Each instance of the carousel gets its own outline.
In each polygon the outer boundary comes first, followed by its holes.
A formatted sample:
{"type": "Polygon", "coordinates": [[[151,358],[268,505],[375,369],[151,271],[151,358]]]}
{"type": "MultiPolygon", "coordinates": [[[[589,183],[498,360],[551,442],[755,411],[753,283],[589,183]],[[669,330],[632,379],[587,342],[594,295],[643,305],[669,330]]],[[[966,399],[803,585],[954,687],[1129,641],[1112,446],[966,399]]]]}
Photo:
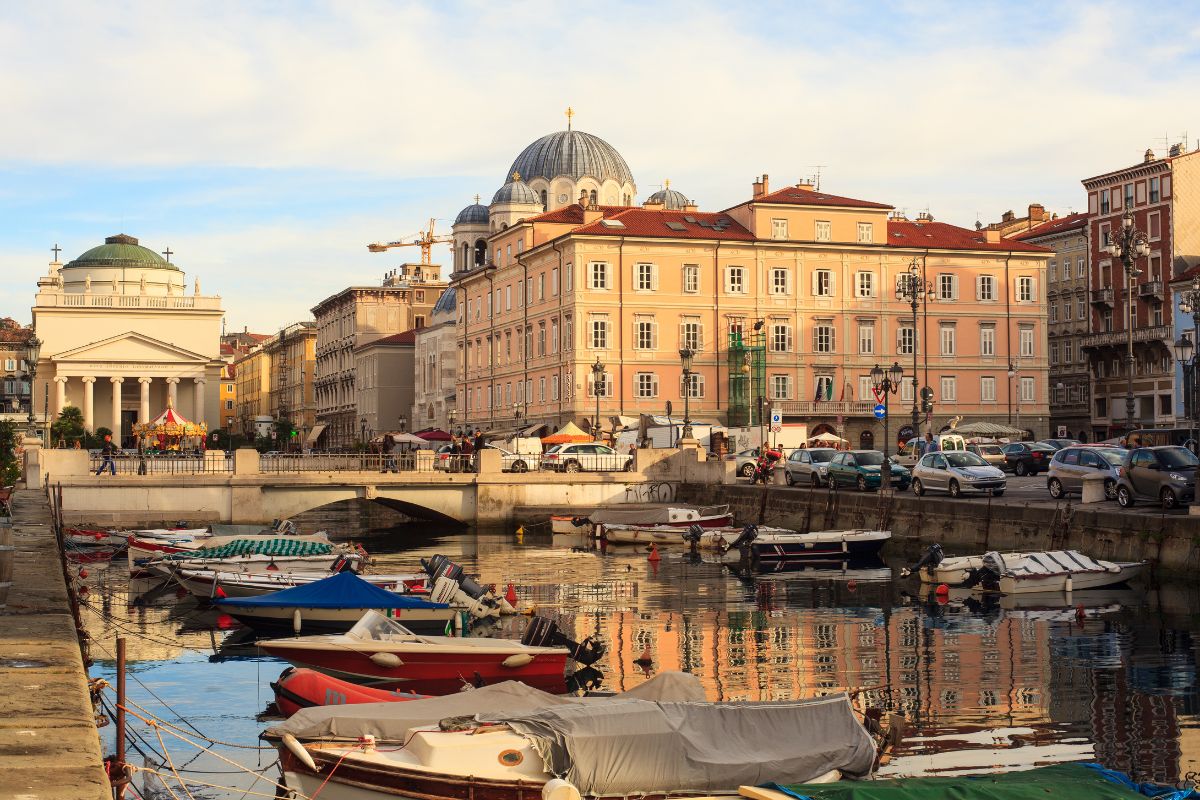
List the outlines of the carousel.
{"type": "Polygon", "coordinates": [[[148,423],[135,423],[132,429],[138,439],[140,450],[151,452],[176,452],[204,450],[206,446],[207,434],[207,427],[205,423],[195,423],[185,418],[174,409],[169,401],[164,412],[148,423]]]}

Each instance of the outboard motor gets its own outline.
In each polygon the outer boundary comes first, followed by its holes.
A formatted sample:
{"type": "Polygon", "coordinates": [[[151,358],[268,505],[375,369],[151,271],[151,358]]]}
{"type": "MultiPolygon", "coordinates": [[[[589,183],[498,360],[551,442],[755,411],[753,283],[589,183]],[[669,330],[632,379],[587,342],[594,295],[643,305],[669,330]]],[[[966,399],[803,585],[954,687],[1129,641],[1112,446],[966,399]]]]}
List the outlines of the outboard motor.
{"type": "Polygon", "coordinates": [[[1003,557],[1000,553],[993,551],[985,554],[982,559],[983,564],[980,568],[969,570],[963,586],[969,589],[979,585],[983,590],[995,592],[999,591],[999,583],[1001,575],[1007,570],[1003,557]]]}
{"type": "MultiPolygon", "coordinates": [[[[473,600],[484,600],[484,596],[489,593],[487,589],[465,574],[463,568],[442,555],[438,554],[427,560],[421,558],[420,563],[433,582],[444,577],[452,579],[460,586],[461,590],[473,600]]],[[[490,605],[497,605],[493,601],[490,605]]]]}
{"type": "Polygon", "coordinates": [[[585,666],[590,666],[603,657],[605,650],[603,644],[594,640],[589,636],[580,643],[576,643],[565,635],[554,621],[543,617],[533,616],[522,637],[521,643],[527,646],[542,647],[564,647],[568,649],[573,660],[585,666]]]}
{"type": "Polygon", "coordinates": [[[906,567],[901,572],[901,577],[907,577],[914,573],[918,573],[926,567],[935,568],[944,560],[944,552],[940,544],[934,543],[927,549],[925,553],[917,563],[910,568],[906,567]]]}
{"type": "Polygon", "coordinates": [[[453,604],[457,602],[467,609],[473,617],[479,619],[491,616],[499,616],[501,612],[501,601],[486,588],[464,574],[463,568],[442,555],[438,554],[427,560],[421,558],[420,563],[429,576],[432,587],[430,599],[436,602],[453,604]]]}
{"type": "Polygon", "coordinates": [[[590,521],[587,516],[574,516],[571,520],[571,525],[577,528],[582,527],[588,525],[590,521]]]}
{"type": "Polygon", "coordinates": [[[729,549],[741,549],[748,546],[757,538],[758,530],[757,526],[753,525],[747,525],[739,536],[729,545],[729,549]]]}
{"type": "Polygon", "coordinates": [[[698,524],[693,523],[683,532],[682,537],[685,542],[692,548],[696,548],[701,540],[703,533],[703,527],[698,524]]]}

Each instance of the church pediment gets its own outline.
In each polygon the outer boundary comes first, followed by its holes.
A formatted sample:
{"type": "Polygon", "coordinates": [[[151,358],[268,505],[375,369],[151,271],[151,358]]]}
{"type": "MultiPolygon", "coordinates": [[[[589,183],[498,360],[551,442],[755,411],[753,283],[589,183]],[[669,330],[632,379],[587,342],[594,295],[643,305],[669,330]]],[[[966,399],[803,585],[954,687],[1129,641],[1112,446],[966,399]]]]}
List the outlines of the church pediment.
{"type": "Polygon", "coordinates": [[[102,362],[116,363],[131,362],[146,364],[207,364],[211,359],[201,354],[190,351],[136,332],[128,332],[123,334],[54,355],[52,359],[55,363],[102,362]]]}

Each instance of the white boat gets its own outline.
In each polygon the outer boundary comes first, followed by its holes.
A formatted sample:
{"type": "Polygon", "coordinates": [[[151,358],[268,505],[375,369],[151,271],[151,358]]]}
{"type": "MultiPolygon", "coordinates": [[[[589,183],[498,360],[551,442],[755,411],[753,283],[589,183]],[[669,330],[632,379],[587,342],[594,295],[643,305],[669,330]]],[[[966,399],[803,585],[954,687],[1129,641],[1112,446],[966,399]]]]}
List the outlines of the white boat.
{"type": "MultiPolygon", "coordinates": [[[[276,533],[270,534],[214,536],[205,532],[201,535],[182,531],[176,536],[171,536],[171,531],[163,531],[154,536],[144,538],[135,534],[129,537],[127,556],[131,574],[141,575],[146,573],[145,564],[171,554],[218,547],[243,539],[262,539],[277,538],[282,534],[276,533]]],[[[325,532],[318,532],[313,534],[301,535],[288,535],[289,539],[329,544],[330,540],[325,532]]]]}
{"type": "Polygon", "coordinates": [[[725,564],[735,564],[745,560],[760,562],[815,560],[827,561],[876,558],[884,545],[891,537],[891,531],[855,529],[840,529],[799,533],[794,532],[757,534],[750,525],[738,538],[731,541],[720,557],[725,564]]]}
{"type": "MultiPolygon", "coordinates": [[[[927,584],[946,584],[950,586],[963,583],[976,571],[983,567],[983,555],[977,556],[962,556],[945,558],[939,563],[935,565],[927,565],[915,570],[921,582],[927,584]]],[[[1014,552],[1002,554],[1003,558],[1007,560],[1013,560],[1025,557],[1027,553],[1014,552]]],[[[902,576],[907,576],[908,572],[902,572],[902,576]]]]}
{"type": "MultiPolygon", "coordinates": [[[[691,543],[684,535],[689,533],[689,526],[660,525],[650,526],[611,524],[602,524],[597,526],[597,535],[610,543],[621,544],[650,544],[687,546],[691,543]]],[[[702,549],[721,549],[727,544],[737,539],[743,533],[743,528],[729,526],[716,528],[703,528],[698,537],[697,546],[702,549]]],[[[759,526],[760,536],[787,534],[796,534],[794,530],[773,527],[759,526]]]]}
{"type": "Polygon", "coordinates": [[[615,507],[598,509],[587,515],[555,515],[551,517],[551,528],[553,533],[599,535],[599,525],[630,525],[644,527],[662,525],[688,526],[696,524],[706,528],[729,526],[733,521],[727,504],[713,507],[669,506],[638,508],[615,507]]]}
{"type": "MultiPolygon", "coordinates": [[[[1004,594],[1068,592],[1105,587],[1123,583],[1139,575],[1146,566],[1146,562],[1112,562],[1094,559],[1075,550],[1027,553],[1015,560],[995,552],[986,554],[983,558],[985,568],[989,574],[998,576],[998,590],[1004,594]]],[[[994,589],[986,578],[975,587],[978,592],[994,589]]]]}
{"type": "MultiPolygon", "coordinates": [[[[213,597],[241,598],[259,596],[284,589],[311,583],[330,577],[330,571],[296,572],[284,572],[276,571],[253,573],[225,571],[180,569],[174,572],[175,579],[196,597],[206,600],[213,597]]],[[[358,575],[364,580],[378,587],[397,592],[407,592],[427,586],[427,576],[423,573],[402,574],[358,575]]]]}

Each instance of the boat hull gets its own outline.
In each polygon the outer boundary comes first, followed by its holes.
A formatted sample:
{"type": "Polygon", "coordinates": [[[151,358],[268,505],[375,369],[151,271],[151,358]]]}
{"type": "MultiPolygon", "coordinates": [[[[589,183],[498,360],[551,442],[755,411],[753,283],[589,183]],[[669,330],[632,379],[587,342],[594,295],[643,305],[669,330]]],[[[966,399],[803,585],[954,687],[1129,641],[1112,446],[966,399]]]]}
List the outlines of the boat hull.
{"type": "Polygon", "coordinates": [[[289,717],[300,709],[318,706],[386,702],[399,702],[423,698],[429,695],[373,688],[344,681],[314,670],[289,667],[280,676],[278,680],[270,684],[275,693],[276,707],[285,717],[289,717]]]}
{"type": "MultiPolygon", "coordinates": [[[[213,604],[219,612],[227,614],[260,633],[286,636],[293,635],[325,633],[343,633],[350,630],[369,608],[343,608],[339,609],[300,607],[262,607],[250,608],[218,601],[213,604]],[[299,613],[299,630],[295,627],[299,613]]],[[[415,633],[441,634],[451,625],[458,610],[451,608],[402,608],[389,611],[377,609],[415,633]]]]}
{"type": "Polygon", "coordinates": [[[811,560],[829,561],[877,558],[882,548],[891,537],[890,531],[821,531],[804,534],[767,534],[738,549],[730,549],[723,554],[722,561],[732,564],[747,560],[762,563],[811,560]]]}
{"type": "MultiPolygon", "coordinates": [[[[945,558],[935,567],[923,567],[918,572],[921,583],[956,585],[966,580],[970,571],[983,567],[983,556],[979,556],[962,556],[945,558]]],[[[1025,553],[1015,552],[1001,554],[1005,560],[1018,560],[1025,557],[1025,553]]]]}
{"type": "Polygon", "coordinates": [[[1105,571],[1094,571],[1047,575],[1024,575],[1020,576],[1008,575],[1001,576],[999,583],[999,591],[1004,595],[1042,593],[1062,593],[1107,587],[1124,583],[1134,578],[1143,571],[1145,564],[1141,562],[1135,563],[1119,563],[1120,570],[1115,572],[1105,571]]]}
{"type": "MultiPolygon", "coordinates": [[[[175,579],[197,598],[205,600],[214,597],[236,598],[255,597],[330,577],[331,572],[272,572],[254,573],[198,571],[183,570],[176,573],[175,579]]],[[[363,580],[390,591],[404,592],[413,591],[426,585],[426,576],[422,574],[404,575],[359,575],[363,580]]]]}

